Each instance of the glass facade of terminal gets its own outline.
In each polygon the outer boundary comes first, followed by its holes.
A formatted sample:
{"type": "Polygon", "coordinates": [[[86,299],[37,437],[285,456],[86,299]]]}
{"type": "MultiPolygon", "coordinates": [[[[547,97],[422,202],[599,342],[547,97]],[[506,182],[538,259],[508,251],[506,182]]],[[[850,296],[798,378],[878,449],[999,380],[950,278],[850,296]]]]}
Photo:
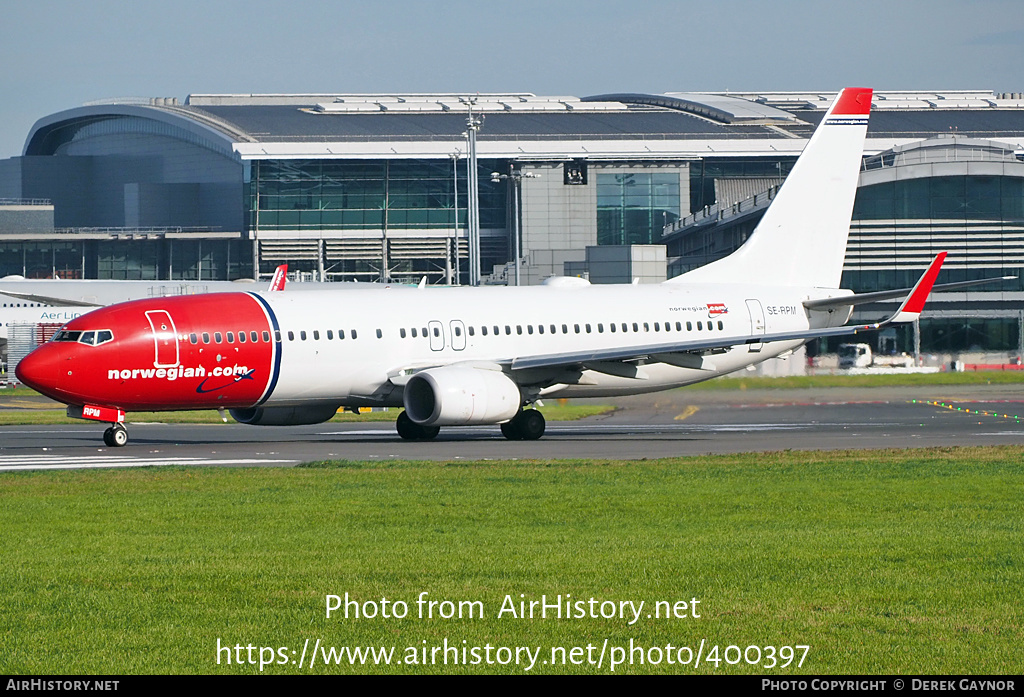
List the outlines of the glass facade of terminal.
{"type": "Polygon", "coordinates": [[[675,173],[652,173],[639,172],[622,174],[597,174],[597,245],[626,245],[659,243],[665,226],[678,220],[680,212],[680,194],[679,175],[675,173]]]}
{"type": "Polygon", "coordinates": [[[1024,179],[1013,177],[985,176],[943,176],[886,182],[863,187],[858,190],[853,216],[854,220],[866,220],[943,219],[1024,221],[1024,179]]]}
{"type": "Polygon", "coordinates": [[[138,240],[17,241],[0,241],[0,276],[17,275],[33,279],[49,278],[119,280],[230,280],[253,277],[251,243],[241,239],[175,239],[159,238],[138,240]]]}
{"type": "Polygon", "coordinates": [[[1006,275],[1017,276],[1015,280],[983,287],[987,291],[1023,291],[1024,285],[1024,179],[1017,177],[963,175],[898,180],[865,186],[858,190],[853,215],[843,286],[862,292],[912,286],[926,263],[926,256],[946,250],[950,255],[939,279],[939,283],[965,281],[1006,275]]]}
{"type": "Polygon", "coordinates": [[[725,179],[761,179],[783,177],[789,174],[796,160],[795,156],[775,158],[756,159],[746,158],[704,158],[690,163],[690,191],[689,212],[699,211],[705,207],[718,203],[715,185],[716,180],[725,179]]]}
{"type": "MultiPolygon", "coordinates": [[[[466,227],[466,161],[390,160],[259,160],[252,162],[248,204],[250,229],[282,231],[362,230],[418,230],[466,227]],[[458,220],[456,224],[456,196],[458,200],[458,220]]],[[[480,222],[481,229],[506,229],[506,183],[490,181],[490,172],[508,170],[508,162],[501,160],[480,160],[478,169],[480,222]]]]}

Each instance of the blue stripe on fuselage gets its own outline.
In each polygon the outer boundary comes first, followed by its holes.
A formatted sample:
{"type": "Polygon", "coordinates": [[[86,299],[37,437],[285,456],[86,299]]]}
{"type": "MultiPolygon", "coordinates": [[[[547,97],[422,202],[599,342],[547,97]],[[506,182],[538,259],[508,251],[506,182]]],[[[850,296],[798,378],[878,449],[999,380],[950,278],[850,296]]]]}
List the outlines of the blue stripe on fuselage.
{"type": "Polygon", "coordinates": [[[269,399],[277,385],[280,375],[282,352],[282,342],[277,341],[277,338],[280,334],[280,326],[275,314],[267,301],[262,297],[255,293],[249,293],[249,295],[261,303],[271,322],[273,333],[271,337],[271,342],[274,351],[273,370],[269,385],[264,395],[255,406],[261,406],[269,399]]]}

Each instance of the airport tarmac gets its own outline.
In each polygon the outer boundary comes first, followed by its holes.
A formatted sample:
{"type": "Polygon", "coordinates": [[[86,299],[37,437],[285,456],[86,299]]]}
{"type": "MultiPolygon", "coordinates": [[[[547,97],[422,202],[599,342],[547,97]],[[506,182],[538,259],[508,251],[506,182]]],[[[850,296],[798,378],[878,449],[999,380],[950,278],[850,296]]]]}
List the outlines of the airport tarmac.
{"type": "Polygon", "coordinates": [[[537,442],[506,441],[496,426],[443,428],[436,441],[410,442],[399,439],[391,422],[330,423],[313,426],[255,427],[236,424],[212,425],[133,424],[129,421],[130,442],[125,448],[107,448],[102,442],[103,425],[84,422],[58,426],[10,426],[0,428],[0,472],[18,469],[115,467],[150,465],[287,466],[322,459],[380,460],[419,459],[454,461],[501,459],[631,459],[747,452],[1024,444],[1024,394],[1017,384],[948,387],[795,389],[787,390],[679,390],[607,400],[618,408],[612,413],[575,422],[549,422],[545,436],[537,442]]]}

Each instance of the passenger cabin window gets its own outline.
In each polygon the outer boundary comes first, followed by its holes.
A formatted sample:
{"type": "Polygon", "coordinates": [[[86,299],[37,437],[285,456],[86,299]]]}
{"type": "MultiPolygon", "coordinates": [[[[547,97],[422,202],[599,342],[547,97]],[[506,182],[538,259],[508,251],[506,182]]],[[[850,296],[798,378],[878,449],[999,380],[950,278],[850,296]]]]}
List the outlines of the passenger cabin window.
{"type": "Polygon", "coordinates": [[[289,330],[287,335],[289,341],[294,341],[294,332],[289,330]]]}
{"type": "Polygon", "coordinates": [[[376,336],[378,339],[382,338],[382,330],[379,328],[377,328],[376,331],[376,336]]]}
{"type": "Polygon", "coordinates": [[[210,334],[205,332],[202,335],[204,345],[205,344],[209,344],[210,342],[210,334]]]}
{"type": "Polygon", "coordinates": [[[407,333],[405,328],[400,328],[400,337],[404,339],[405,338],[407,333]]]}
{"type": "Polygon", "coordinates": [[[242,331],[238,332],[238,339],[240,343],[246,343],[247,339],[246,332],[242,331]]]}
{"type": "Polygon", "coordinates": [[[356,330],[352,329],[351,331],[350,329],[350,336],[353,340],[357,339],[357,334],[356,330]]]}
{"type": "MultiPolygon", "coordinates": [[[[258,340],[258,335],[256,331],[250,331],[250,339],[252,343],[257,343],[259,339],[258,340]]],[[[269,333],[265,331],[263,333],[263,342],[269,342],[269,333]]]]}
{"type": "Polygon", "coordinates": [[[320,338],[319,332],[318,330],[314,330],[313,333],[313,339],[315,340],[319,340],[320,338]]]}
{"type": "Polygon", "coordinates": [[[223,342],[223,338],[221,333],[219,332],[215,332],[214,334],[214,338],[215,342],[219,344],[223,342]]]}
{"type": "Polygon", "coordinates": [[[234,333],[230,331],[226,333],[227,343],[234,343],[234,333]]]}
{"type": "MultiPolygon", "coordinates": [[[[333,330],[327,330],[326,332],[326,336],[327,340],[333,340],[333,330]]],[[[403,331],[403,338],[404,336],[404,328],[403,331]]]]}
{"type": "Polygon", "coordinates": [[[198,338],[197,334],[193,333],[192,332],[189,336],[190,343],[194,345],[198,344],[198,338]]]}

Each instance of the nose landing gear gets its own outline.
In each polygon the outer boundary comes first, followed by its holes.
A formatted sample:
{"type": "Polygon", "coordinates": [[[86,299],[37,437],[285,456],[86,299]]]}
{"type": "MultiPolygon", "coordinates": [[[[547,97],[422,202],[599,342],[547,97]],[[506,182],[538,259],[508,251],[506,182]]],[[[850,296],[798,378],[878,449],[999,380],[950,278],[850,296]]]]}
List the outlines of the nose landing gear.
{"type": "Polygon", "coordinates": [[[126,429],[122,423],[115,423],[106,429],[103,436],[104,442],[108,447],[122,447],[128,443],[128,434],[126,429]]]}

